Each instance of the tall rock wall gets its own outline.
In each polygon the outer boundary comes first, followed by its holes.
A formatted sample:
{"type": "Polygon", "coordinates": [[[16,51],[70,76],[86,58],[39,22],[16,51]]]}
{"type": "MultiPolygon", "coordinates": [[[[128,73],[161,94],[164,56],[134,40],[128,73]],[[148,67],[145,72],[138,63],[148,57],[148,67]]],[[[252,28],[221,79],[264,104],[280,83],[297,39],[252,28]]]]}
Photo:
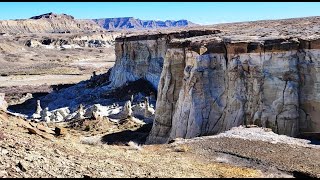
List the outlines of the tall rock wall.
{"type": "Polygon", "coordinates": [[[271,128],[274,132],[295,137],[304,132],[316,132],[320,127],[319,117],[320,113],[319,105],[320,101],[318,80],[319,42],[318,38],[309,39],[305,38],[275,37],[268,38],[257,36],[224,36],[214,35],[206,36],[202,34],[194,36],[171,36],[167,35],[155,36],[136,36],[116,39],[116,53],[117,57],[116,64],[111,73],[111,87],[118,87],[128,82],[142,78],[151,82],[158,91],[155,119],[152,129],[146,143],[165,143],[175,138],[189,138],[215,134],[229,129],[236,126],[254,124],[259,126],[271,128]]]}
{"type": "Polygon", "coordinates": [[[133,34],[126,37],[122,37],[116,38],[115,49],[116,55],[116,59],[115,64],[111,72],[110,77],[111,80],[110,87],[114,88],[119,87],[131,81],[135,81],[141,78],[147,80],[152,83],[155,88],[157,89],[163,65],[165,54],[167,49],[167,45],[170,40],[174,38],[179,38],[177,39],[199,36],[218,33],[221,31],[217,30],[190,30],[192,31],[169,32],[165,34],[157,33],[145,35],[137,35],[133,34]]]}
{"type": "Polygon", "coordinates": [[[317,77],[318,55],[320,51],[316,45],[318,40],[309,41],[289,39],[280,39],[262,40],[255,42],[237,41],[231,42],[217,38],[202,44],[193,44],[183,45],[172,42],[166,53],[163,71],[160,79],[155,122],[147,143],[164,143],[177,137],[186,138],[215,134],[243,124],[254,124],[264,127],[272,128],[274,132],[291,136],[296,136],[304,132],[316,132],[320,127],[319,115],[320,109],[317,108],[319,103],[319,94],[317,77]],[[164,95],[164,91],[173,96],[164,95]],[[167,89],[173,89],[170,93],[167,89]]]}
{"type": "Polygon", "coordinates": [[[119,87],[125,85],[126,82],[135,81],[141,78],[148,80],[156,88],[159,81],[161,70],[162,72],[163,58],[166,51],[166,37],[159,37],[159,39],[151,40],[130,41],[124,40],[122,42],[116,41],[115,47],[116,55],[116,61],[110,75],[112,81],[109,87],[119,87]]]}

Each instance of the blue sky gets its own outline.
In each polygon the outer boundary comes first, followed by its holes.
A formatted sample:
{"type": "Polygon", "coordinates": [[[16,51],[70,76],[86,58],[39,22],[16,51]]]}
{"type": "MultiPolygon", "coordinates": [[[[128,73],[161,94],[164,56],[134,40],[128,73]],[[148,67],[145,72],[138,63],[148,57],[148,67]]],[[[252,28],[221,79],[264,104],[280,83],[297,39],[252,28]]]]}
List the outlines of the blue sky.
{"type": "Polygon", "coordinates": [[[320,16],[320,2],[302,2],[298,3],[292,2],[256,2],[254,3],[246,2],[169,2],[0,2],[0,19],[4,20],[9,19],[22,19],[50,12],[70,14],[71,15],[78,19],[107,18],[112,17],[135,17],[144,20],[173,20],[186,19],[199,24],[210,24],[230,22],[248,21],[266,19],[276,19],[311,16],[320,16]]]}

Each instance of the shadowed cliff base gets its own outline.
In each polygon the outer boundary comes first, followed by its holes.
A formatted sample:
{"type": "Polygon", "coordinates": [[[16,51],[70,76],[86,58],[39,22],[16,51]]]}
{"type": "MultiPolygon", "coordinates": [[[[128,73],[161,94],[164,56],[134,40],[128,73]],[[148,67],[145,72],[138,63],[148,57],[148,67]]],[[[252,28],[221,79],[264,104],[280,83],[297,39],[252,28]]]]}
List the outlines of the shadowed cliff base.
{"type": "Polygon", "coordinates": [[[135,94],[141,93],[147,96],[153,95],[155,101],[157,96],[157,91],[150,82],[142,78],[135,81],[130,81],[128,82],[124,85],[120,87],[107,92],[104,95],[105,98],[110,98],[120,100],[126,100],[130,99],[132,95],[137,95],[135,94]]]}
{"type": "Polygon", "coordinates": [[[36,103],[39,98],[40,100],[43,96],[44,97],[50,93],[69,87],[73,86],[75,84],[60,84],[56,85],[46,85],[32,86],[28,85],[24,86],[20,86],[6,87],[0,88],[1,92],[7,93],[6,94],[6,99],[9,104],[11,104],[8,108],[10,111],[19,113],[24,114],[30,114],[34,113],[36,107],[36,103]]]}

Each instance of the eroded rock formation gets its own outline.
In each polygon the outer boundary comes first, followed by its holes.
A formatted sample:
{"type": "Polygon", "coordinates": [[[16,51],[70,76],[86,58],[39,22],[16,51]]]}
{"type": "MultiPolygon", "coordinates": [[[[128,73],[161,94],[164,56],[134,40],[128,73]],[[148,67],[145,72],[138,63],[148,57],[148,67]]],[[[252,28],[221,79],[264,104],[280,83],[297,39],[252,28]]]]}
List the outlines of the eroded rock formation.
{"type": "Polygon", "coordinates": [[[150,107],[149,101],[149,97],[145,97],[145,102],[144,100],[145,106],[145,108],[144,117],[147,118],[153,119],[154,117],[155,110],[154,109],[150,107]]]}
{"type": "Polygon", "coordinates": [[[91,20],[78,20],[73,17],[69,15],[63,14],[48,13],[42,15],[36,16],[29,19],[11,20],[4,20],[0,21],[0,31],[3,33],[7,33],[11,34],[18,33],[60,33],[81,32],[104,31],[104,29],[97,24],[91,20]]]}
{"type": "Polygon", "coordinates": [[[73,33],[75,34],[61,35],[54,35],[56,34],[51,35],[49,34],[45,36],[39,36],[35,35],[31,37],[28,37],[30,38],[24,42],[25,46],[35,48],[56,49],[71,49],[87,47],[113,47],[114,43],[115,37],[119,35],[119,33],[73,33]]]}
{"type": "Polygon", "coordinates": [[[46,122],[50,122],[51,118],[50,118],[52,114],[49,110],[49,109],[47,106],[45,109],[41,111],[41,120],[46,122]]]}
{"type": "Polygon", "coordinates": [[[264,127],[272,128],[275,133],[296,136],[305,131],[314,131],[320,127],[315,108],[319,102],[317,102],[316,84],[315,80],[317,73],[310,74],[310,70],[315,69],[318,50],[312,48],[309,44],[316,44],[318,40],[288,39],[260,39],[244,40],[235,38],[229,39],[214,38],[204,43],[195,42],[183,46],[180,42],[172,42],[171,47],[167,50],[164,69],[161,76],[158,93],[163,95],[158,97],[156,116],[154,126],[148,142],[165,142],[178,137],[187,138],[215,134],[243,124],[247,125],[254,124],[264,127]],[[171,108],[159,105],[169,103],[171,108]],[[172,92],[165,92],[170,88],[172,92]],[[164,94],[171,94],[171,98],[164,94]]]}
{"type": "Polygon", "coordinates": [[[110,77],[111,82],[109,86],[113,88],[122,86],[131,81],[135,81],[139,79],[143,79],[147,80],[156,88],[157,88],[163,64],[163,59],[165,55],[167,47],[167,42],[174,38],[185,38],[197,36],[204,35],[212,34],[220,32],[219,30],[191,30],[189,31],[185,31],[177,32],[175,31],[165,34],[154,32],[153,34],[143,35],[129,35],[122,38],[116,38],[115,48],[116,56],[116,62],[111,72],[110,77]]]}
{"type": "MultiPolygon", "coordinates": [[[[103,83],[87,82],[83,82],[58,93],[53,93],[44,98],[50,109],[69,106],[73,108],[78,104],[84,102],[86,106],[100,103],[105,105],[113,103],[116,98],[124,100],[133,99],[132,95],[142,91],[143,84],[150,82],[157,91],[157,100],[153,126],[146,143],[165,143],[176,138],[189,138],[215,134],[240,125],[256,125],[271,128],[275,133],[296,136],[304,132],[317,132],[320,126],[320,121],[316,118],[320,115],[319,104],[320,100],[317,77],[318,73],[320,38],[312,29],[318,29],[316,25],[320,18],[309,19],[303,30],[299,24],[296,29],[292,28],[288,29],[287,26],[294,27],[293,22],[286,21],[275,24],[272,20],[272,25],[268,28],[259,22],[257,27],[251,23],[235,24],[229,28],[225,25],[223,31],[212,29],[198,29],[160,33],[154,32],[143,34],[133,34],[117,38],[115,43],[116,63],[103,83]],[[141,81],[137,92],[132,93],[131,83],[141,81]],[[250,27],[249,29],[235,27],[250,27]]],[[[148,107],[148,102],[146,105],[140,104],[132,105],[132,116],[141,119],[146,119],[148,107]]],[[[106,107],[104,112],[109,119],[119,119],[120,109],[106,107]]],[[[100,114],[95,116],[90,109],[89,114],[95,117],[104,117],[100,114]]]]}
{"type": "Polygon", "coordinates": [[[74,118],[77,119],[81,119],[79,120],[86,118],[84,116],[85,112],[83,104],[80,104],[78,108],[77,113],[74,118]]]}
{"type": "Polygon", "coordinates": [[[42,112],[41,104],[40,100],[37,100],[37,104],[35,113],[32,115],[32,118],[36,119],[41,118],[41,110],[42,112]]]}
{"type": "Polygon", "coordinates": [[[5,93],[0,93],[0,110],[5,111],[7,111],[8,105],[8,104],[5,99],[5,93]]]}
{"type": "Polygon", "coordinates": [[[319,111],[317,107],[319,103],[317,85],[317,68],[319,48],[318,37],[299,36],[273,37],[232,35],[222,32],[204,34],[201,30],[203,34],[192,36],[174,36],[170,38],[166,35],[157,36],[153,35],[148,36],[140,35],[121,38],[116,39],[116,47],[117,59],[115,67],[111,73],[111,86],[117,87],[140,78],[147,80],[158,88],[157,104],[153,128],[146,143],[164,143],[176,138],[187,138],[215,134],[229,129],[235,126],[255,124],[259,126],[271,128],[274,132],[291,136],[298,136],[301,132],[316,131],[320,128],[320,123],[317,119],[319,111]]]}

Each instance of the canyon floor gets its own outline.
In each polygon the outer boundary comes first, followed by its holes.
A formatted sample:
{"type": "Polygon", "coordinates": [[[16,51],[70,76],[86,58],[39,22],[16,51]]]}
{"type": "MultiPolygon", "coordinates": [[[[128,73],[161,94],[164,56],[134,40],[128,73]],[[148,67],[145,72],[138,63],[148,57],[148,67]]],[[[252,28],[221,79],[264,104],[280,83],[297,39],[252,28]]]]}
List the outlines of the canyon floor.
{"type": "MultiPolygon", "coordinates": [[[[320,177],[318,170],[320,159],[319,146],[295,143],[300,141],[291,138],[291,144],[278,142],[259,141],[251,139],[249,135],[245,138],[220,136],[210,136],[187,140],[177,140],[173,143],[160,145],[146,145],[134,143],[134,137],[142,136],[148,134],[148,128],[139,131],[142,127],[127,123],[110,129],[110,124],[103,124],[89,130],[85,130],[80,126],[66,129],[66,133],[62,136],[40,136],[36,134],[30,134],[25,125],[27,122],[20,118],[2,113],[0,117],[1,134],[0,145],[0,177],[320,177]]],[[[63,125],[47,124],[48,128],[63,125]]],[[[91,121],[92,125],[99,122],[91,121]]],[[[252,137],[254,131],[250,131],[252,137]]],[[[245,128],[249,130],[255,128],[245,128]]]]}
{"type": "Polygon", "coordinates": [[[57,87],[67,85],[71,85],[90,78],[94,71],[98,74],[104,73],[114,65],[115,58],[113,40],[115,35],[111,33],[72,33],[68,34],[42,33],[30,33],[28,34],[23,34],[3,36],[0,35],[0,88],[0,92],[6,93],[6,99],[9,104],[21,103],[20,99],[26,97],[27,93],[36,94],[43,94],[51,92],[57,87]],[[88,40],[84,43],[86,39],[98,39],[97,42],[102,44],[97,44],[95,41],[88,43],[88,40]]]}

